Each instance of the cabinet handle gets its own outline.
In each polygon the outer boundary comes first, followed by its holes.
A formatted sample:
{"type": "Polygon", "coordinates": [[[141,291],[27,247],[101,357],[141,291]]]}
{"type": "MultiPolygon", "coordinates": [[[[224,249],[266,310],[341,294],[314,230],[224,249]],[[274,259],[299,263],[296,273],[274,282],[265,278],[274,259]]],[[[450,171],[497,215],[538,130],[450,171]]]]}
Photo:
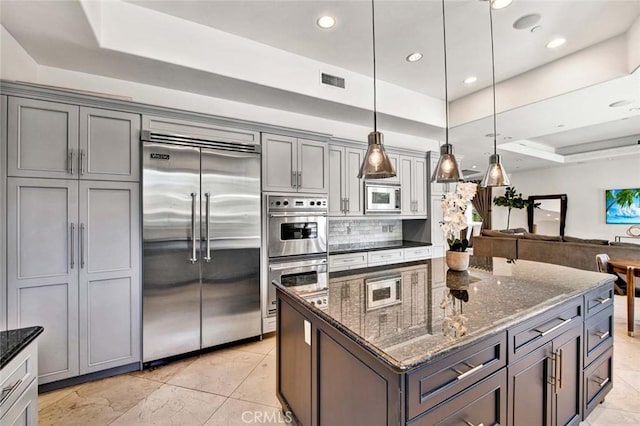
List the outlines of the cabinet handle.
{"type": "Polygon", "coordinates": [[[79,173],[80,175],[84,175],[84,151],[85,150],[81,149],[79,151],[79,173]]]}
{"type": "Polygon", "coordinates": [[[204,258],[205,262],[211,262],[210,237],[210,193],[205,193],[206,205],[205,207],[206,219],[205,231],[206,235],[206,254],[204,258]]]}
{"type": "Polygon", "coordinates": [[[609,336],[610,334],[610,332],[608,331],[604,332],[597,332],[593,333],[596,334],[600,339],[601,340],[609,336]]]}
{"type": "Polygon", "coordinates": [[[74,173],[74,159],[75,153],[73,149],[70,149],[70,172],[72,176],[74,173]]]}
{"type": "Polygon", "coordinates": [[[348,213],[350,210],[350,199],[348,198],[345,199],[346,203],[346,212],[348,213]]]}
{"type": "Polygon", "coordinates": [[[72,149],[68,149],[67,162],[67,171],[70,175],[71,174],[73,173],[72,166],[72,161],[73,157],[72,155],[73,151],[72,149]]]}
{"type": "Polygon", "coordinates": [[[340,201],[340,212],[344,213],[344,198],[341,198],[340,201]]]}
{"type": "Polygon", "coordinates": [[[0,407],[7,400],[8,400],[13,393],[18,389],[20,385],[23,381],[23,379],[18,379],[12,386],[8,387],[2,388],[1,394],[2,396],[0,400],[0,407]]]}
{"type": "Polygon", "coordinates": [[[457,380],[461,380],[478,371],[484,367],[484,364],[480,364],[477,366],[473,367],[472,365],[468,364],[466,364],[470,367],[472,367],[471,369],[464,373],[454,368],[453,370],[457,373],[458,373],[457,380]]]}
{"type": "Polygon", "coordinates": [[[600,298],[594,299],[601,304],[602,304],[606,303],[612,299],[610,297],[604,298],[598,297],[600,298]]]}
{"type": "Polygon", "coordinates": [[[291,186],[294,188],[298,187],[297,186],[297,182],[296,184],[297,178],[297,173],[294,171],[292,171],[291,174],[291,186]]]}
{"type": "Polygon", "coordinates": [[[192,249],[192,255],[189,261],[193,264],[197,263],[196,244],[196,228],[195,224],[196,214],[196,193],[191,193],[190,195],[192,199],[191,224],[192,249]]]}
{"type": "Polygon", "coordinates": [[[599,386],[600,387],[604,387],[610,380],[610,378],[608,377],[604,379],[596,376],[590,380],[596,382],[599,386]]]}
{"type": "Polygon", "coordinates": [[[75,264],[75,260],[74,256],[75,246],[74,241],[75,227],[74,223],[70,223],[70,245],[71,255],[70,264],[70,268],[73,269],[75,264]]]}
{"type": "Polygon", "coordinates": [[[80,234],[79,238],[80,246],[80,268],[84,268],[85,263],[84,258],[84,225],[82,222],[80,225],[80,234]]]}
{"type": "Polygon", "coordinates": [[[297,174],[297,185],[299,189],[302,185],[302,173],[300,170],[297,174]]]}
{"type": "Polygon", "coordinates": [[[563,375],[563,353],[562,348],[558,350],[557,362],[559,366],[558,369],[559,372],[558,377],[556,381],[557,387],[556,393],[560,393],[558,392],[562,389],[563,375]]]}
{"type": "Polygon", "coordinates": [[[543,337],[553,332],[572,321],[572,318],[570,318],[565,320],[561,323],[553,327],[548,330],[543,332],[543,331],[536,329],[535,331],[539,332],[540,336],[538,337],[543,337]]]}

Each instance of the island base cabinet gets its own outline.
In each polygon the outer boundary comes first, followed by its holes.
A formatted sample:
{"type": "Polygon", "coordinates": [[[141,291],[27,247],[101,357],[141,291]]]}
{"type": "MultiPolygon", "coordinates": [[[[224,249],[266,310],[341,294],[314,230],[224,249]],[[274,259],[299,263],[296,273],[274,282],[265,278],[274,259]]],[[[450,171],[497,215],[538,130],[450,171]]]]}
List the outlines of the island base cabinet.
{"type": "MultiPolygon", "coordinates": [[[[506,369],[501,369],[499,372],[475,384],[459,394],[406,424],[411,426],[454,425],[507,425],[507,376],[506,369]]],[[[530,422],[530,426],[536,423],[530,422]]]]}
{"type": "Polygon", "coordinates": [[[10,409],[5,412],[1,413],[0,425],[5,426],[34,426],[38,425],[38,407],[37,403],[38,395],[38,385],[37,380],[34,380],[29,387],[15,403],[10,409]]]}
{"type": "Polygon", "coordinates": [[[613,347],[608,347],[610,348],[587,368],[584,373],[584,404],[583,408],[584,414],[584,419],[586,419],[596,406],[603,401],[606,395],[612,389],[613,359],[613,347]]]}

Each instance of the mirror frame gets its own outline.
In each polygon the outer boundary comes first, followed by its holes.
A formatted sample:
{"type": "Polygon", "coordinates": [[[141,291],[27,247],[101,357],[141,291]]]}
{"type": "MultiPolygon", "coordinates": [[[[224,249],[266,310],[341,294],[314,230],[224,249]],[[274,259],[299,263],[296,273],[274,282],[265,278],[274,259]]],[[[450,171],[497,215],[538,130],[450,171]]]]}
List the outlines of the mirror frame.
{"type": "Polygon", "coordinates": [[[547,200],[560,199],[560,231],[559,235],[564,236],[566,222],[567,200],[567,194],[557,194],[553,195],[534,195],[527,198],[529,203],[527,207],[528,219],[528,228],[530,233],[533,233],[534,217],[534,203],[540,200],[547,200]]]}

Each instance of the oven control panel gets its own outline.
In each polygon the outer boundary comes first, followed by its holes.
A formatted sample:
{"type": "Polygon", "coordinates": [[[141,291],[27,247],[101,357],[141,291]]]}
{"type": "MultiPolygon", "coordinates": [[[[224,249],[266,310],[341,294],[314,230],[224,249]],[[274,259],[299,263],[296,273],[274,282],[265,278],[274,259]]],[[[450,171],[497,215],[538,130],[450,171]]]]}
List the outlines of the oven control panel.
{"type": "Polygon", "coordinates": [[[306,196],[281,196],[269,195],[267,199],[269,211],[316,211],[323,212],[327,211],[327,198],[319,196],[316,197],[312,196],[304,197],[306,196]]]}
{"type": "Polygon", "coordinates": [[[322,310],[326,310],[328,307],[328,291],[322,291],[317,293],[306,295],[300,295],[312,305],[322,310]]]}

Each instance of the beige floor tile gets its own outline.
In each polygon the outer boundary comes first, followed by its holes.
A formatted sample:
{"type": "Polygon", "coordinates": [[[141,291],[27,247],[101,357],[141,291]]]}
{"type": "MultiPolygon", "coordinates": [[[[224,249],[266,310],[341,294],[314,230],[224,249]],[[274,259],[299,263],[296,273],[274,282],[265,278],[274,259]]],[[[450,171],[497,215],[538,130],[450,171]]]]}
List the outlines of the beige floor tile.
{"type": "Polygon", "coordinates": [[[38,409],[41,410],[67,396],[76,390],[77,386],[72,386],[70,387],[64,388],[39,394],[38,397],[38,409]]]}
{"type": "Polygon", "coordinates": [[[238,399],[262,404],[276,407],[280,407],[280,403],[276,396],[276,359],[275,355],[268,355],[251,373],[233,393],[230,397],[238,399]]]}
{"type": "MultiPolygon", "coordinates": [[[[619,380],[617,379],[623,380],[626,382],[637,391],[640,392],[640,371],[628,370],[617,368],[614,364],[614,379],[619,380]]],[[[640,346],[637,353],[640,354],[640,346]]],[[[638,401],[639,406],[640,405],[640,401],[638,401]]]]}
{"type": "Polygon", "coordinates": [[[640,425],[640,414],[607,408],[600,406],[594,409],[588,419],[591,426],[636,426],[640,425]]]}
{"type": "Polygon", "coordinates": [[[237,350],[226,349],[204,355],[172,377],[167,383],[192,389],[199,390],[225,396],[229,396],[253,370],[264,357],[263,355],[237,350]]]}
{"type": "Polygon", "coordinates": [[[291,424],[286,415],[281,412],[280,408],[277,408],[229,398],[214,414],[207,422],[205,426],[245,426],[248,424],[271,425],[276,425],[291,424]]]}
{"type": "Polygon", "coordinates": [[[270,353],[275,347],[275,334],[266,337],[261,341],[256,341],[234,346],[233,349],[245,351],[259,354],[266,355],[270,353]]]}
{"type": "Polygon", "coordinates": [[[115,421],[112,425],[124,426],[139,425],[203,425],[226,399],[225,397],[164,384],[160,388],[149,395],[115,421]]]}
{"type": "Polygon", "coordinates": [[[164,365],[130,373],[130,375],[166,383],[169,379],[190,365],[198,359],[197,355],[189,358],[174,361],[164,365]]]}
{"type": "Polygon", "coordinates": [[[603,403],[601,404],[602,408],[622,410],[623,411],[632,412],[640,414],[640,393],[623,379],[620,378],[619,375],[614,373],[613,388],[606,397],[603,403]]]}
{"type": "Polygon", "coordinates": [[[107,425],[126,412],[144,398],[161,386],[159,382],[133,377],[126,375],[114,377],[87,383],[79,386],[72,392],[54,403],[39,410],[39,425],[89,425],[94,426],[107,425]]]}
{"type": "Polygon", "coordinates": [[[638,356],[640,352],[640,339],[636,337],[637,341],[633,342],[629,342],[619,338],[619,333],[616,333],[614,340],[614,369],[628,370],[635,371],[640,371],[640,364],[638,356]]]}

